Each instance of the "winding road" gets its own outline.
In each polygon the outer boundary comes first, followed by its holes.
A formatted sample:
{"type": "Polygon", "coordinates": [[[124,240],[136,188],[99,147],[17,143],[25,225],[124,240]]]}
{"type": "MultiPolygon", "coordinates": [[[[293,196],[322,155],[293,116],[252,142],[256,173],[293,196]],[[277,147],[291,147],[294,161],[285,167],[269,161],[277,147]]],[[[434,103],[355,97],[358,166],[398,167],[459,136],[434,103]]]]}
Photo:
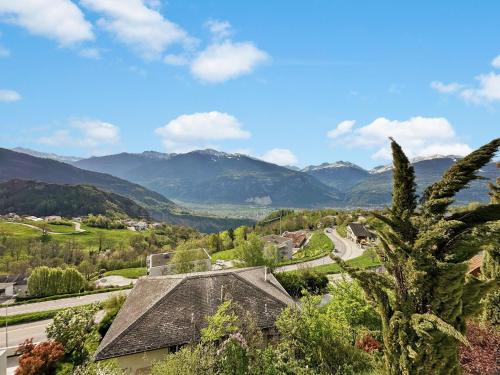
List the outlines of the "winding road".
{"type": "MultiPolygon", "coordinates": [[[[341,237],[334,228],[326,228],[323,233],[327,235],[334,245],[334,249],[333,254],[338,256],[344,260],[348,260],[362,255],[364,250],[352,242],[341,237]]],[[[279,267],[275,268],[275,272],[284,272],[293,271],[304,268],[308,268],[333,263],[335,262],[328,255],[314,260],[279,267]]]]}

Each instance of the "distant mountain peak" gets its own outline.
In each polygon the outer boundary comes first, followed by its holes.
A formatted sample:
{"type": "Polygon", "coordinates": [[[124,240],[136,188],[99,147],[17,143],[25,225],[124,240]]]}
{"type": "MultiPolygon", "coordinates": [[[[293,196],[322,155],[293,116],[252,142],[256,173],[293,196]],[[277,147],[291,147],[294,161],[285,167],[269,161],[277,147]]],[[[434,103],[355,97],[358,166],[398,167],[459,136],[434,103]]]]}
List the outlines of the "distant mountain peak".
{"type": "Polygon", "coordinates": [[[331,163],[325,162],[319,165],[310,165],[303,169],[305,172],[324,169],[346,168],[353,168],[361,170],[363,170],[363,168],[353,163],[345,161],[338,161],[331,163]]]}
{"type": "Polygon", "coordinates": [[[167,160],[171,158],[172,157],[178,155],[175,153],[164,153],[156,151],[145,151],[140,154],[140,155],[152,159],[163,160],[167,160]]]}
{"type": "MultiPolygon", "coordinates": [[[[455,162],[463,157],[456,155],[447,155],[435,154],[433,155],[419,156],[410,159],[411,164],[415,164],[424,161],[443,159],[450,159],[454,162],[455,162]]],[[[371,175],[372,174],[382,173],[387,171],[392,170],[393,167],[392,164],[386,164],[388,165],[383,165],[377,166],[373,168],[369,171],[371,175]]]]}
{"type": "Polygon", "coordinates": [[[79,157],[73,156],[68,156],[60,155],[53,153],[47,153],[41,152],[27,148],[20,147],[16,147],[11,150],[13,151],[29,155],[36,157],[54,160],[67,163],[72,163],[84,159],[79,157]]]}

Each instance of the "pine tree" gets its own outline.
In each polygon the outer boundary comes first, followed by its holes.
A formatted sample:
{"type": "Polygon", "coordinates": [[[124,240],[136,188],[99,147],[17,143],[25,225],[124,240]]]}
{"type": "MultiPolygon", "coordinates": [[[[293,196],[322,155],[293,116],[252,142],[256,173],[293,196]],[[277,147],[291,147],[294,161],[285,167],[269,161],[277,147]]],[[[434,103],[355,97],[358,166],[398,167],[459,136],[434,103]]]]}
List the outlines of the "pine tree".
{"type": "Polygon", "coordinates": [[[334,258],[351,276],[359,281],[368,297],[375,305],[382,320],[385,364],[387,375],[423,375],[434,374],[453,375],[461,373],[458,357],[459,342],[465,342],[465,321],[467,317],[478,313],[481,307],[480,301],[490,289],[497,285],[498,280],[480,280],[467,274],[468,262],[480,249],[467,243],[471,238],[473,230],[491,221],[500,220],[500,204],[483,205],[467,211],[452,213],[448,210],[456,193],[478,177],[475,172],[490,161],[500,146],[500,139],[495,139],[457,162],[443,174],[442,179],[431,185],[425,190],[419,206],[415,190],[415,176],[413,168],[399,145],[392,139],[393,169],[393,194],[391,207],[385,215],[374,215],[386,225],[379,233],[380,245],[377,249],[377,253],[387,272],[383,274],[365,271],[350,267],[339,258],[334,258]]]}
{"type": "MultiPolygon", "coordinates": [[[[483,257],[482,272],[483,276],[487,279],[500,279],[500,221],[492,224],[491,236],[495,241],[486,249],[484,259],[483,257]]],[[[485,299],[484,305],[483,321],[497,327],[500,327],[500,289],[497,289],[490,292],[485,299]]],[[[490,190],[490,199],[492,204],[500,204],[500,177],[498,177],[495,184],[491,183],[489,184],[490,190]]],[[[500,168],[500,163],[497,163],[497,167],[500,168]]]]}

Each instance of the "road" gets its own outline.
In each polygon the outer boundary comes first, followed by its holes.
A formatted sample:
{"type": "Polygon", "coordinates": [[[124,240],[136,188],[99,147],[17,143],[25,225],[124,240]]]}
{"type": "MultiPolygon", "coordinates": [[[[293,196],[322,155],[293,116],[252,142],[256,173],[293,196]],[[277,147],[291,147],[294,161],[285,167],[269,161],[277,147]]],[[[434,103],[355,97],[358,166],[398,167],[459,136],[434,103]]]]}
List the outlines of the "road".
{"type": "MultiPolygon", "coordinates": [[[[126,289],[124,290],[94,294],[77,297],[61,299],[57,300],[33,303],[8,307],[8,311],[7,315],[12,315],[58,309],[72,307],[89,304],[96,302],[100,302],[105,300],[111,296],[116,294],[123,293],[128,294],[131,289],[126,289]]],[[[5,308],[1,309],[5,311],[5,308]]]]}
{"type": "MultiPolygon", "coordinates": [[[[363,251],[365,251],[352,242],[343,238],[337,233],[335,229],[327,228],[324,232],[335,245],[333,254],[338,256],[344,260],[348,260],[356,257],[362,255],[363,251]]],[[[304,268],[308,268],[333,263],[335,262],[328,255],[323,257],[313,260],[300,263],[282,266],[275,269],[275,272],[284,272],[293,271],[304,268]]]]}
{"type": "MultiPolygon", "coordinates": [[[[34,322],[16,325],[8,327],[8,347],[16,346],[25,341],[26,339],[33,338],[33,342],[38,342],[46,340],[45,329],[48,324],[52,321],[51,319],[34,322]]],[[[0,347],[5,347],[6,340],[5,333],[5,327],[2,327],[0,331],[0,347]]]]}

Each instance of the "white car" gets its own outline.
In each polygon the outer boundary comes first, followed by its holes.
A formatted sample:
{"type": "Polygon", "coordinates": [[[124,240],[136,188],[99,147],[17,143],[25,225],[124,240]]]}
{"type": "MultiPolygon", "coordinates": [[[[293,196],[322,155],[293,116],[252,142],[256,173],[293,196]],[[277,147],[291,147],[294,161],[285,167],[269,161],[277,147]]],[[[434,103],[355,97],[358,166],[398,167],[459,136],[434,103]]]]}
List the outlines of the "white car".
{"type": "Polygon", "coordinates": [[[217,266],[223,267],[225,264],[226,263],[222,260],[217,260],[216,263],[217,266]]]}

